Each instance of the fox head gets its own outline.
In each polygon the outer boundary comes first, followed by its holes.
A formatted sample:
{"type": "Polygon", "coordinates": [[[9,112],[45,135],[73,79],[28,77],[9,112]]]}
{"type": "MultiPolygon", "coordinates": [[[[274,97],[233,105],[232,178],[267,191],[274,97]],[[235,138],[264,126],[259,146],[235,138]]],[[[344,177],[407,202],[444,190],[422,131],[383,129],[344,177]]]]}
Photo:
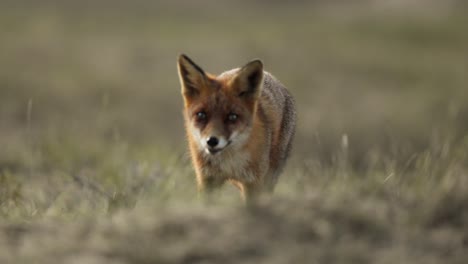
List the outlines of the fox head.
{"type": "Polygon", "coordinates": [[[263,63],[259,60],[253,60],[241,68],[237,69],[215,76],[207,73],[183,53],[178,59],[178,69],[181,85],[181,92],[184,99],[185,108],[184,112],[189,139],[195,142],[199,149],[209,155],[214,155],[227,149],[244,146],[249,138],[254,120],[258,100],[260,96],[263,82],[263,63]]]}

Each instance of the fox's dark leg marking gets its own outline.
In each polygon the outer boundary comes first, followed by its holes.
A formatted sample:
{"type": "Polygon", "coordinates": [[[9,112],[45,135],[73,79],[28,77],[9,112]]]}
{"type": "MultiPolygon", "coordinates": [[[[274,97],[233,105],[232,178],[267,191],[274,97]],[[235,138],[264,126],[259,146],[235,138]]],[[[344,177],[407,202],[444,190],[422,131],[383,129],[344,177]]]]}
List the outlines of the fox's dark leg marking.
{"type": "Polygon", "coordinates": [[[244,201],[247,205],[252,205],[256,203],[261,195],[264,194],[268,193],[268,188],[265,188],[265,186],[259,183],[246,183],[242,185],[241,194],[244,201]]]}
{"type": "Polygon", "coordinates": [[[202,201],[209,204],[213,202],[213,192],[224,184],[225,180],[217,178],[218,177],[204,177],[202,178],[198,178],[197,182],[198,184],[198,194],[202,201]]]}
{"type": "Polygon", "coordinates": [[[199,178],[198,183],[198,188],[200,192],[205,192],[210,193],[214,190],[220,187],[224,184],[225,180],[217,177],[209,176],[210,177],[205,177],[199,178]]]}

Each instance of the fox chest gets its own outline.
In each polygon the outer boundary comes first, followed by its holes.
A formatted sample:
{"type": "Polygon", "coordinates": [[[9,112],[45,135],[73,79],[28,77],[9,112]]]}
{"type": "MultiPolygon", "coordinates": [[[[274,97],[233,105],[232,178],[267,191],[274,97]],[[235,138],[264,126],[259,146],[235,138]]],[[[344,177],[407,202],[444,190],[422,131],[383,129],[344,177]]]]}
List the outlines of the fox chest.
{"type": "Polygon", "coordinates": [[[258,174],[252,165],[250,153],[238,152],[240,153],[221,153],[225,155],[213,156],[206,160],[202,172],[206,177],[213,177],[227,179],[233,179],[248,182],[254,181],[258,177],[257,174],[258,174]]]}

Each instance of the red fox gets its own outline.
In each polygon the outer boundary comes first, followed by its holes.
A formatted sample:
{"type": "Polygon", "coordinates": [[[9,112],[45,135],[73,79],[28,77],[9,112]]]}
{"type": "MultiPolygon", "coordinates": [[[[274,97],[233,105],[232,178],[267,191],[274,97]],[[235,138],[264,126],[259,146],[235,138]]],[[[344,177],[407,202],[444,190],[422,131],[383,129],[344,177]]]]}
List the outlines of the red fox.
{"type": "Polygon", "coordinates": [[[192,161],[196,172],[196,177],[199,191],[210,191],[220,186],[228,180],[240,189],[242,197],[247,203],[254,200],[260,193],[273,191],[275,185],[288,157],[295,132],[296,118],[296,113],[294,100],[285,87],[274,77],[263,69],[263,63],[259,60],[254,60],[239,68],[224,72],[218,76],[208,74],[188,57],[182,54],[178,59],[178,70],[185,107],[184,112],[185,124],[192,161]]]}

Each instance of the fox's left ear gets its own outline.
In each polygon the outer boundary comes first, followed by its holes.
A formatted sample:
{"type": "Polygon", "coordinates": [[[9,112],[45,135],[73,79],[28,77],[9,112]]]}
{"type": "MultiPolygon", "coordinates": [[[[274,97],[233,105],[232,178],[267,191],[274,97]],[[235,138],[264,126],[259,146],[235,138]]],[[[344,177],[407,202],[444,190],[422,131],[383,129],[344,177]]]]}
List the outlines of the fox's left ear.
{"type": "Polygon", "coordinates": [[[240,97],[253,98],[257,98],[260,94],[262,88],[263,80],[263,64],[260,60],[256,59],[248,63],[242,67],[234,78],[234,82],[235,92],[237,92],[240,97]]]}

